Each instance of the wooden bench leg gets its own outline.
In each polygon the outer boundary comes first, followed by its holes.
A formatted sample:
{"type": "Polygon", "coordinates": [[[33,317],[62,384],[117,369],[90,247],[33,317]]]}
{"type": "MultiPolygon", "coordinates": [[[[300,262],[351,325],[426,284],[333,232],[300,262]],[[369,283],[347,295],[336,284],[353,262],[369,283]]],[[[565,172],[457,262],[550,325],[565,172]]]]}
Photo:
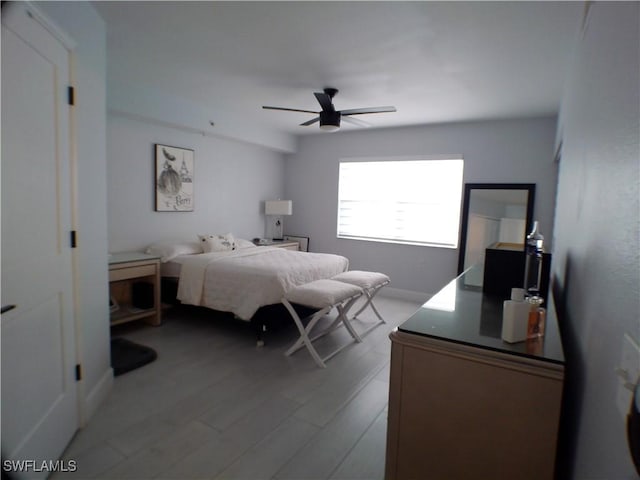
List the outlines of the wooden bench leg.
{"type": "Polygon", "coordinates": [[[372,309],[378,318],[382,323],[386,323],[386,322],[378,311],[373,302],[373,299],[380,289],[388,283],[383,283],[370,290],[372,291],[366,290],[364,292],[367,300],[363,306],[352,316],[355,318],[367,308],[367,306],[371,306],[372,309]]]}
{"type": "Polygon", "coordinates": [[[336,322],[342,321],[342,322],[356,342],[360,343],[363,341],[351,324],[348,318],[347,313],[352,306],[360,296],[353,298],[346,303],[346,305],[338,305],[338,316],[336,322]]]}
{"type": "Polygon", "coordinates": [[[322,359],[318,354],[312,344],[312,340],[309,338],[309,334],[318,321],[331,310],[331,307],[326,307],[314,313],[306,328],[304,326],[299,316],[291,304],[284,298],[282,302],[290,313],[297,327],[300,334],[300,338],[285,352],[285,355],[290,356],[304,346],[306,346],[312,357],[318,366],[325,368],[326,366],[322,359]]]}
{"type": "Polygon", "coordinates": [[[288,357],[305,346],[318,366],[322,368],[326,368],[325,361],[333,357],[349,344],[345,344],[323,358],[318,353],[312,344],[312,342],[336,329],[341,323],[344,324],[354,341],[360,343],[362,340],[350,323],[347,314],[350,308],[360,296],[359,294],[348,299],[337,305],[338,315],[331,325],[318,334],[312,337],[309,336],[312,330],[320,319],[331,311],[334,305],[328,306],[323,308],[312,315],[306,327],[289,301],[286,298],[281,301],[292,317],[300,334],[300,337],[285,353],[288,357]]]}

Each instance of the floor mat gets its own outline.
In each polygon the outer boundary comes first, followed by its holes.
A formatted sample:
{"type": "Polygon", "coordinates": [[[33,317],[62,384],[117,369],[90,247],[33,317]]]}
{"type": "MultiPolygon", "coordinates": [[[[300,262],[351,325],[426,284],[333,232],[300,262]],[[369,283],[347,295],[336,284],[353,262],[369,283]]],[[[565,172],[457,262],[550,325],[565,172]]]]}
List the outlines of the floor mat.
{"type": "Polygon", "coordinates": [[[157,353],[152,348],[141,345],[120,337],[111,339],[111,365],[114,371],[114,376],[118,376],[152,362],[157,358],[157,353]]]}

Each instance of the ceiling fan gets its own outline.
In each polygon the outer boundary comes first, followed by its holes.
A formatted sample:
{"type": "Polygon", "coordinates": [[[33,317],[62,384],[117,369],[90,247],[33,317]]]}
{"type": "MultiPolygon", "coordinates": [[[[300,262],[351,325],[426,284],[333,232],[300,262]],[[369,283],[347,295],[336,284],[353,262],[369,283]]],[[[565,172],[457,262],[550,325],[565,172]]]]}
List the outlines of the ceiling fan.
{"type": "Polygon", "coordinates": [[[352,118],[350,116],[373,113],[395,112],[396,108],[391,106],[360,108],[345,110],[336,110],[331,99],[339,92],[334,88],[325,88],[323,92],[313,92],[322,109],[319,113],[315,111],[289,108],[268,106],[263,106],[264,109],[309,113],[319,115],[299,125],[304,126],[309,126],[319,121],[321,129],[327,131],[334,131],[339,130],[341,118],[350,123],[362,126],[370,126],[365,122],[352,118]]]}

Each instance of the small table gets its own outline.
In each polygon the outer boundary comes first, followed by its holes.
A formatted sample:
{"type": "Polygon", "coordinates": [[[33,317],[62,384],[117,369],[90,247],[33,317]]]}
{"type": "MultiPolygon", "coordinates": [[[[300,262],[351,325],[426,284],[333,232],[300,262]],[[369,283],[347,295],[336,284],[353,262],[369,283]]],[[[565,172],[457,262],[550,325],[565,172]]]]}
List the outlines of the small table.
{"type": "Polygon", "coordinates": [[[109,257],[109,282],[111,313],[110,320],[111,326],[140,319],[144,319],[147,323],[156,326],[161,324],[160,257],[136,252],[113,253],[109,257]],[[137,295],[133,295],[135,289],[137,295]]]}
{"type": "Polygon", "coordinates": [[[294,241],[267,240],[261,243],[257,242],[254,242],[256,246],[268,246],[281,248],[298,251],[299,249],[299,243],[294,241]]]}

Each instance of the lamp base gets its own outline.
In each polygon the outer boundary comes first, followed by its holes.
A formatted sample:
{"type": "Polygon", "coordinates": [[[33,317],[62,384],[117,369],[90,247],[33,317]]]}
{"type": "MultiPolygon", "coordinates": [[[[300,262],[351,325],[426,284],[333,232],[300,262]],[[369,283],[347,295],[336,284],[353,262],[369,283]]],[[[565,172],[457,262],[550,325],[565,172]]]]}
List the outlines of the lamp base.
{"type": "Polygon", "coordinates": [[[284,235],[283,232],[283,226],[282,217],[278,215],[271,215],[267,217],[267,221],[265,233],[265,237],[270,239],[279,241],[283,240],[284,235]]]}

